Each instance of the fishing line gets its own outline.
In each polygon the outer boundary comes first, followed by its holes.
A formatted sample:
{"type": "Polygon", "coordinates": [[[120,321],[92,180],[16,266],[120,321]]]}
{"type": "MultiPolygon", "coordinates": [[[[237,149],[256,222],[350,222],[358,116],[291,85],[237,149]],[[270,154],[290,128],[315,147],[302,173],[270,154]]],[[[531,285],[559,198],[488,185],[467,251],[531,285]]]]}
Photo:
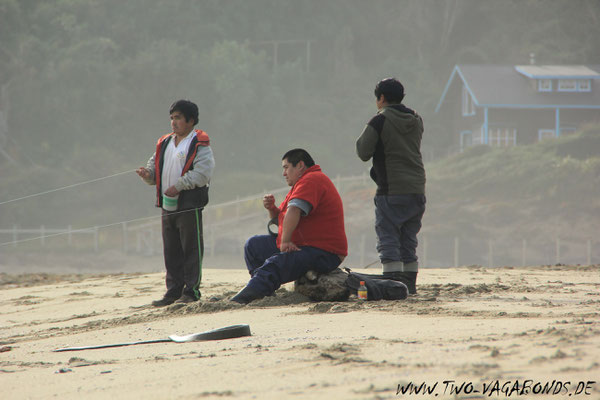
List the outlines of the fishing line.
{"type": "Polygon", "coordinates": [[[135,171],[135,169],[126,171],[103,177],[90,180],[70,185],[63,187],[50,190],[14,199],[0,202],[0,206],[1,205],[22,200],[43,195],[55,192],[62,190],[67,189],[86,184],[99,181],[110,178],[130,173],[135,171]]]}
{"type": "MultiPolygon", "coordinates": [[[[106,225],[89,227],[46,235],[15,241],[0,243],[0,247],[11,245],[15,245],[20,243],[39,240],[69,234],[85,232],[89,232],[98,229],[98,230],[109,227],[123,224],[124,223],[128,223],[146,220],[151,220],[157,218],[161,218],[163,214],[157,215],[111,223],[106,225]]],[[[204,208],[205,210],[215,208],[232,205],[251,200],[256,200],[263,197],[261,195],[251,195],[237,200],[211,205],[204,208]]],[[[169,215],[177,214],[189,211],[190,210],[182,210],[184,211],[169,212],[169,215]]],[[[276,193],[288,189],[287,187],[271,191],[272,193],[276,193]]],[[[128,171],[113,175],[115,176],[130,172],[132,171],[128,171]]],[[[98,180],[108,178],[108,177],[96,179],[98,180]]],[[[56,191],[61,189],[55,189],[56,191]]],[[[83,182],[82,184],[87,182],[83,182]]]]}
{"type": "MultiPolygon", "coordinates": [[[[109,227],[123,224],[124,223],[128,223],[146,220],[149,220],[162,217],[162,215],[155,216],[143,217],[135,219],[117,222],[112,223],[100,226],[96,226],[85,228],[78,229],[46,235],[15,241],[0,243],[0,247],[8,245],[18,244],[20,243],[49,238],[64,235],[71,233],[71,234],[85,232],[89,232],[97,229],[98,230],[109,227]]],[[[178,214],[190,210],[183,210],[185,211],[170,212],[169,214],[178,214]]]]}
{"type": "MultiPolygon", "coordinates": [[[[0,247],[49,238],[75,233],[88,232],[122,224],[158,218],[162,218],[162,214],[157,216],[142,217],[135,219],[116,222],[100,226],[95,226],[62,232],[14,241],[0,243],[0,247]]],[[[26,199],[71,188],[89,183],[96,182],[137,171],[133,169],[103,177],[90,180],[34,194],[7,201],[0,202],[1,205],[26,199]]],[[[254,201],[262,198],[263,194],[255,194],[234,200],[204,207],[208,209],[239,204],[248,201],[254,201]]],[[[282,188],[271,190],[270,193],[278,193],[289,189],[287,186],[282,188]]],[[[178,214],[189,210],[170,212],[170,214],[178,214]]],[[[367,267],[375,263],[371,263],[367,267]]]]}

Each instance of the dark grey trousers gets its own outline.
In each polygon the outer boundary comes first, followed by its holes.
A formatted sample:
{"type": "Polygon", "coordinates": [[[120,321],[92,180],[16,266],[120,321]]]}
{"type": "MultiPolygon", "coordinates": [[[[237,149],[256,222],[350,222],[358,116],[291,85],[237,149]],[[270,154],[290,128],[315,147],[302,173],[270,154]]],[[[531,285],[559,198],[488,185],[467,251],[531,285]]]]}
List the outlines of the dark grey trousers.
{"type": "Polygon", "coordinates": [[[377,248],[382,264],[399,261],[405,264],[413,263],[417,261],[416,249],[418,244],[417,235],[421,227],[421,222],[425,209],[426,198],[424,194],[403,194],[399,195],[378,195],[374,197],[376,218],[375,227],[377,238],[377,248]]]}
{"type": "Polygon", "coordinates": [[[182,212],[172,212],[162,211],[162,230],[164,257],[166,272],[166,286],[167,290],[165,297],[177,299],[183,294],[199,300],[200,296],[199,288],[202,276],[202,263],[204,248],[202,228],[202,209],[193,209],[182,212]]]}

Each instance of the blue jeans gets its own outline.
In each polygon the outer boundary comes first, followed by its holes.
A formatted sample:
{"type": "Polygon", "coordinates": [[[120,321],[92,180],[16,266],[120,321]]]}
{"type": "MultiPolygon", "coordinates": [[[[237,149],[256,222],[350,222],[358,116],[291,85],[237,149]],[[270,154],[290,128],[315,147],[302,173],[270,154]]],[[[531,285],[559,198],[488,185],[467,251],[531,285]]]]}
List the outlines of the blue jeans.
{"type": "Polygon", "coordinates": [[[259,293],[266,296],[271,294],[283,284],[297,280],[311,270],[321,273],[329,273],[339,266],[341,261],[338,255],[313,247],[308,246],[302,247],[299,251],[287,252],[280,252],[276,245],[276,238],[271,235],[256,235],[247,240],[244,249],[244,256],[251,278],[247,285],[259,293]]]}
{"type": "Polygon", "coordinates": [[[414,263],[418,260],[416,252],[418,243],[417,235],[422,225],[421,221],[425,210],[426,199],[424,194],[403,194],[399,195],[378,195],[374,197],[375,209],[375,228],[377,236],[377,250],[382,264],[399,261],[405,264],[414,263]]]}

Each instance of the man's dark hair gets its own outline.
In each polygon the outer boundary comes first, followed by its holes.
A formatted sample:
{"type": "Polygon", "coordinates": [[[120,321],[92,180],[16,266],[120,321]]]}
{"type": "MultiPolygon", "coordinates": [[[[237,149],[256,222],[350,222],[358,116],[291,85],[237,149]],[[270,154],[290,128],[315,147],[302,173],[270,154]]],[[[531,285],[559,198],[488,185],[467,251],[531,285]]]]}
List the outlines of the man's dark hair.
{"type": "Polygon", "coordinates": [[[195,126],[198,122],[198,108],[196,104],[188,100],[178,100],[171,105],[169,112],[171,114],[178,111],[184,116],[187,122],[193,120],[195,126]]]}
{"type": "Polygon", "coordinates": [[[377,83],[374,92],[375,95],[378,100],[380,99],[381,95],[384,95],[386,101],[391,104],[397,103],[401,103],[404,97],[404,87],[397,79],[393,78],[386,78],[377,83]]]}
{"type": "Polygon", "coordinates": [[[299,161],[303,161],[307,168],[314,166],[315,164],[314,160],[306,150],[299,148],[298,148],[287,151],[282,158],[282,160],[286,160],[295,167],[299,161]]]}

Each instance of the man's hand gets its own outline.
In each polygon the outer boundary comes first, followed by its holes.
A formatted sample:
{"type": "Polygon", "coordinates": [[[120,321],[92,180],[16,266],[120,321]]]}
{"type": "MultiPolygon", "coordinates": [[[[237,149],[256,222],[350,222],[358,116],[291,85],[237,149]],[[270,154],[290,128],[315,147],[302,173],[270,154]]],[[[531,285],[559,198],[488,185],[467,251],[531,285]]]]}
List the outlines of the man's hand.
{"type": "Polygon", "coordinates": [[[280,212],[279,208],[275,205],[275,199],[273,195],[271,194],[265,194],[263,197],[263,206],[267,209],[269,213],[269,217],[272,219],[277,217],[278,216],[280,212]]]}
{"type": "Polygon", "coordinates": [[[263,197],[263,205],[268,211],[273,210],[274,208],[278,208],[275,205],[275,200],[274,195],[270,194],[265,194],[263,197]]]}
{"type": "Polygon", "coordinates": [[[166,195],[170,197],[176,197],[179,193],[179,191],[174,187],[176,186],[171,186],[163,193],[166,195]]]}
{"type": "Polygon", "coordinates": [[[290,241],[288,242],[282,242],[280,247],[280,251],[283,252],[289,252],[298,251],[301,249],[292,242],[290,241]]]}
{"type": "Polygon", "coordinates": [[[141,167],[137,169],[136,172],[141,178],[145,179],[149,179],[151,175],[150,171],[146,168],[145,167],[141,167]]]}

